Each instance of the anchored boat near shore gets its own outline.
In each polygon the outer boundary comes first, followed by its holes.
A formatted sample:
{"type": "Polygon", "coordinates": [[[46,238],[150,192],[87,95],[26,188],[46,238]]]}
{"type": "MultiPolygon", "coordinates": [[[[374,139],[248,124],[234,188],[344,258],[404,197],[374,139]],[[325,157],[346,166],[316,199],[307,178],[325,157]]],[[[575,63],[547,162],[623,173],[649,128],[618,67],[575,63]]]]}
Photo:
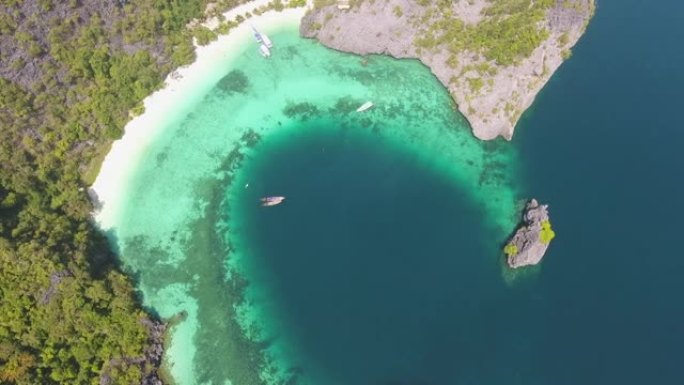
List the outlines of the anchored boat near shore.
{"type": "Polygon", "coordinates": [[[261,198],[262,206],[266,207],[273,206],[277,205],[281,203],[285,200],[285,197],[281,196],[268,196],[270,197],[265,197],[261,198]]]}
{"type": "Polygon", "coordinates": [[[268,37],[268,36],[264,34],[260,34],[262,40],[264,45],[265,45],[269,48],[272,48],[273,46],[272,42],[268,37]]]}
{"type": "Polygon", "coordinates": [[[259,32],[254,26],[250,26],[253,32],[253,35],[256,41],[259,45],[259,50],[263,57],[270,57],[271,53],[269,49],[273,47],[272,41],[268,37],[268,36],[264,34],[259,32]]]}

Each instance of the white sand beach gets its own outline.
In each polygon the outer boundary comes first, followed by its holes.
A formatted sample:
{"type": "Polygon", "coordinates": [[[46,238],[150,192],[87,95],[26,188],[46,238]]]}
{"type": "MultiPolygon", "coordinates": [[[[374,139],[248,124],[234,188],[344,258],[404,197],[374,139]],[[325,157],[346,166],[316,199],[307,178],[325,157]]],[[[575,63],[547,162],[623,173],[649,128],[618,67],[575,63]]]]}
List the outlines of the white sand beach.
{"type": "MultiPolygon", "coordinates": [[[[127,190],[136,171],[149,148],[169,124],[191,111],[193,100],[197,102],[215,85],[217,79],[227,72],[231,63],[242,52],[247,44],[256,46],[253,39],[251,25],[266,33],[270,33],[284,26],[297,25],[305,12],[305,8],[284,9],[280,12],[270,11],[258,16],[253,16],[210,44],[196,47],[196,60],[190,65],[177,69],[166,78],[164,87],[150,95],[144,100],[145,112],[131,120],[126,126],[124,135],[112,144],[111,149],[102,163],[100,171],[90,190],[91,195],[97,200],[98,208],[93,215],[99,227],[105,231],[117,228],[121,223],[127,190]]],[[[161,292],[147,294],[175,298],[177,302],[156,311],[169,317],[180,309],[187,313],[187,318],[173,329],[171,342],[166,350],[165,361],[176,384],[194,384],[197,378],[192,362],[195,355],[194,339],[198,325],[196,304],[183,285],[171,285],[161,292]]],[[[251,2],[225,13],[225,17],[230,20],[267,4],[268,0],[260,0],[251,2]]]]}
{"type": "MultiPolygon", "coordinates": [[[[94,215],[96,221],[103,230],[111,229],[117,221],[122,201],[122,193],[126,190],[127,182],[146,149],[167,123],[186,111],[188,98],[194,95],[206,93],[214,84],[211,77],[206,76],[208,72],[225,71],[225,65],[238,55],[239,47],[249,42],[252,38],[251,25],[256,26],[265,33],[278,29],[280,26],[299,22],[305,13],[307,8],[287,9],[280,12],[269,11],[261,15],[254,15],[247,21],[232,29],[229,34],[220,36],[217,40],[205,46],[196,46],[196,60],[190,65],[177,69],[166,78],[164,87],[150,95],[144,100],[145,112],[131,120],[125,127],[123,136],[112,144],[112,148],[102,163],[100,171],[91,189],[91,193],[97,200],[99,208],[94,215]]],[[[270,0],[255,0],[224,13],[225,20],[234,20],[237,15],[242,15],[269,4],[270,0]]],[[[219,22],[210,19],[205,25],[211,27],[219,22]]]]}

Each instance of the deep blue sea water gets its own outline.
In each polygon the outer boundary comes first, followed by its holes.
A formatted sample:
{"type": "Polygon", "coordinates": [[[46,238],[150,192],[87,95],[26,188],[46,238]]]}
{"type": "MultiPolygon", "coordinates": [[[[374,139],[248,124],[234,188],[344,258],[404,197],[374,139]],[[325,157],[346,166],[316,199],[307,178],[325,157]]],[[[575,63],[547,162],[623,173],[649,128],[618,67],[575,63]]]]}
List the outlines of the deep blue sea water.
{"type": "Polygon", "coordinates": [[[535,291],[545,298],[538,306],[540,331],[539,362],[544,369],[543,383],[641,384],[648,383],[676,384],[684,382],[680,361],[684,351],[684,304],[679,296],[684,290],[684,261],[680,242],[684,212],[684,124],[682,120],[684,76],[681,65],[684,61],[684,3],[676,1],[645,2],[636,0],[598,1],[598,10],[586,34],[575,48],[573,57],[560,68],[520,124],[513,143],[521,152],[527,187],[531,193],[550,203],[558,236],[546,260],[535,291]]]}
{"type": "MultiPolygon", "coordinates": [[[[499,325],[502,319],[517,319],[511,307],[528,306],[515,297],[516,289],[507,287],[502,279],[496,259],[499,243],[494,235],[486,230],[483,211],[443,173],[420,166],[412,155],[393,148],[372,135],[332,128],[316,129],[308,123],[298,126],[299,134],[282,138],[274,134],[257,146],[258,156],[246,162],[241,173],[259,186],[241,190],[231,212],[233,235],[240,239],[239,245],[249,244],[248,277],[269,288],[270,297],[280,305],[275,314],[303,358],[300,362],[308,383],[347,384],[384,384],[454,383],[467,378],[475,380],[491,360],[503,360],[528,345],[518,333],[510,333],[499,325]],[[253,204],[271,191],[288,196],[282,205],[269,209],[253,204]]],[[[503,380],[518,371],[509,366],[489,371],[488,377],[503,380]]]]}

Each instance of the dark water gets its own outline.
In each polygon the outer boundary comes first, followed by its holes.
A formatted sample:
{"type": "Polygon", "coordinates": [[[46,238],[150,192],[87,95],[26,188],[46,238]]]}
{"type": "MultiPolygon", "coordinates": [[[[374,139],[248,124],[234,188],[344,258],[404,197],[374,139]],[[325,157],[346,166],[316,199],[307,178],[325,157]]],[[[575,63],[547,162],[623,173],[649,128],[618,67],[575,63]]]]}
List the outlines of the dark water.
{"type": "Polygon", "coordinates": [[[684,59],[684,3],[676,1],[647,2],[635,0],[599,1],[596,16],[571,58],[551,80],[520,128],[514,142],[521,152],[530,192],[551,203],[555,227],[559,236],[554,242],[535,291],[544,296],[544,301],[538,304],[540,344],[536,347],[543,370],[543,383],[684,383],[681,361],[684,351],[684,303],[680,297],[684,287],[681,239],[684,187],[683,165],[684,125],[680,117],[683,104],[684,75],[681,70],[684,59]]]}
{"type": "Polygon", "coordinates": [[[272,135],[257,147],[259,155],[245,164],[243,171],[253,181],[238,199],[243,203],[232,216],[239,222],[235,235],[250,244],[248,276],[261,285],[268,285],[280,308],[277,314],[292,342],[305,358],[302,363],[306,379],[314,383],[345,384],[429,384],[452,383],[465,379],[477,380],[481,372],[490,371],[489,378],[507,379],[518,371],[510,367],[488,370],[488,362],[505,360],[529,348],[529,343],[518,333],[510,333],[503,325],[518,319],[515,308],[528,306],[514,296],[521,289],[505,287],[495,258],[499,244],[488,244],[487,237],[497,238],[485,228],[483,210],[448,179],[448,175],[419,165],[413,155],[393,148],[373,134],[328,127],[322,130],[306,123],[298,135],[272,135]],[[265,209],[252,204],[261,196],[276,193],[289,197],[281,206],[265,209]]]}
{"type": "Polygon", "coordinates": [[[684,2],[600,1],[595,18],[569,61],[558,71],[520,124],[512,145],[519,148],[527,193],[549,203],[557,235],[539,272],[510,286],[504,283],[492,251],[500,245],[486,245],[481,211],[438,173],[420,168],[409,155],[387,149],[365,137],[333,130],[282,140],[265,140],[259,156],[245,166],[250,177],[264,182],[240,199],[251,200],[271,191],[290,197],[281,207],[243,212],[242,237],[253,246],[251,264],[267,271],[282,319],[303,357],[302,371],[329,384],[427,385],[432,384],[684,384],[681,368],[684,347],[684,258],[680,244],[684,206],[684,178],[682,174],[684,127],[677,114],[683,108],[684,2]]]}

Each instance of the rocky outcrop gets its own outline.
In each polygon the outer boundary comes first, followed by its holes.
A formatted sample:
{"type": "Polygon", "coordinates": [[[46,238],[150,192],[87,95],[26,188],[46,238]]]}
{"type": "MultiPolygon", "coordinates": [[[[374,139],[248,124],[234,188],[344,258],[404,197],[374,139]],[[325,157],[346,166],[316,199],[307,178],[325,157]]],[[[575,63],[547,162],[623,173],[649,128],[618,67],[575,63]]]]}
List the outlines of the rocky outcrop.
{"type": "Polygon", "coordinates": [[[167,324],[150,318],[143,318],[141,321],[148,330],[148,338],[147,345],[142,356],[117,358],[112,358],[105,369],[100,376],[99,385],[115,385],[114,379],[110,375],[111,368],[118,367],[129,367],[137,366],[143,374],[140,385],[163,385],[163,381],[160,378],[159,368],[161,367],[164,349],[164,341],[167,324]]]}
{"type": "Polygon", "coordinates": [[[48,287],[45,291],[40,297],[39,304],[43,305],[47,305],[56,293],[57,293],[59,285],[64,278],[73,276],[69,270],[64,270],[51,274],[50,279],[50,283],[48,287]]]}
{"type": "Polygon", "coordinates": [[[146,318],[142,321],[148,329],[149,333],[148,341],[148,345],[145,351],[145,361],[153,367],[157,368],[161,366],[164,349],[164,341],[167,324],[156,320],[146,318]]]}
{"type": "Polygon", "coordinates": [[[523,223],[517,230],[513,237],[504,248],[507,258],[508,265],[512,268],[517,268],[530,265],[535,265],[539,263],[546,252],[550,242],[555,236],[550,223],[547,205],[540,205],[534,198],[527,203],[523,217],[523,223]]]}
{"type": "MultiPolygon", "coordinates": [[[[499,64],[497,60],[487,59],[478,43],[468,40],[463,44],[451,44],[460,34],[455,34],[453,38],[439,40],[436,46],[426,47],[417,43],[429,33],[437,34],[455,23],[464,28],[496,19],[496,23],[507,20],[507,16],[499,14],[501,0],[454,0],[450,9],[439,8],[436,2],[424,2],[412,0],[358,1],[350,10],[339,10],[334,1],[310,11],[302,20],[300,32],[303,37],[315,38],[328,47],[361,55],[384,54],[399,58],[417,58],[424,63],[450,92],[460,111],[468,120],[476,137],[486,141],[501,136],[510,140],[517,122],[522,114],[532,103],[537,94],[563,61],[583,33],[594,10],[594,0],[558,0],[554,6],[544,9],[544,18],[536,27],[544,38],[530,54],[506,65],[499,64]],[[432,31],[431,26],[445,26],[432,31]]],[[[494,45],[518,44],[518,36],[507,40],[490,42],[494,45]]],[[[498,31],[490,31],[482,36],[496,40],[498,31]]],[[[521,13],[520,9],[509,8],[508,11],[521,13]]],[[[534,6],[535,2],[530,2],[528,8],[534,6]]]]}

